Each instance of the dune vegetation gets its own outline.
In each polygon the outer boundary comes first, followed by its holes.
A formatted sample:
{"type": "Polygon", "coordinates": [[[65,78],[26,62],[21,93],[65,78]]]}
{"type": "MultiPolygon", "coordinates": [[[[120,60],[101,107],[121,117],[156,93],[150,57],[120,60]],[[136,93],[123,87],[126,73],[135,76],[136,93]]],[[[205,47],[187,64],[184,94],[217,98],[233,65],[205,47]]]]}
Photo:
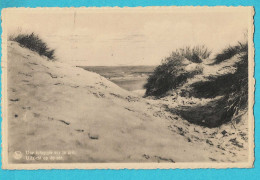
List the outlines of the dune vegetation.
{"type": "Polygon", "coordinates": [[[55,58],[55,51],[54,49],[50,49],[47,45],[39,36],[34,33],[29,33],[31,34],[23,34],[13,35],[9,36],[9,40],[18,42],[22,47],[25,47],[29,49],[38,53],[39,55],[44,56],[45,56],[51,60],[54,60],[55,58]]]}
{"type": "MultiPolygon", "coordinates": [[[[179,95],[187,98],[185,101],[192,101],[189,98],[197,98],[199,102],[204,100],[209,101],[207,104],[181,107],[178,112],[183,115],[183,117],[191,122],[211,127],[214,127],[230,121],[239,114],[239,112],[246,110],[248,101],[248,42],[240,43],[239,41],[237,45],[227,47],[217,54],[213,59],[209,59],[211,52],[204,46],[199,46],[192,48],[189,47],[176,50],[168,57],[163,60],[161,65],[158,66],[150,77],[145,85],[146,92],[145,96],[152,96],[158,98],[162,98],[166,96],[170,96],[178,91],[179,95]],[[207,108],[211,108],[215,107],[210,110],[207,108]],[[220,114],[217,116],[213,114],[220,114]]],[[[177,113],[176,109],[172,112],[177,113]]]]}
{"type": "Polygon", "coordinates": [[[168,91],[176,88],[180,86],[187,81],[187,79],[191,78],[198,74],[202,74],[202,70],[198,64],[202,63],[203,59],[205,59],[209,57],[211,53],[205,46],[196,46],[192,48],[188,47],[182,48],[176,50],[168,57],[163,60],[161,65],[159,65],[149,77],[146,84],[144,86],[146,90],[145,96],[163,96],[168,91]],[[187,68],[188,64],[190,66],[187,68]]]}

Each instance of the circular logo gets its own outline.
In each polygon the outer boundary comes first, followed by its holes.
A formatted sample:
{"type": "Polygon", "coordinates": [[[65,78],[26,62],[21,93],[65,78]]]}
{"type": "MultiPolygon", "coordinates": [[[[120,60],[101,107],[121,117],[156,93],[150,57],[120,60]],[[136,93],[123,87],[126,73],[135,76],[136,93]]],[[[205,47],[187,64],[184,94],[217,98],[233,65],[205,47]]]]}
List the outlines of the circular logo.
{"type": "Polygon", "coordinates": [[[21,151],[15,151],[13,155],[14,159],[17,159],[18,160],[22,158],[22,156],[23,156],[21,151]]]}

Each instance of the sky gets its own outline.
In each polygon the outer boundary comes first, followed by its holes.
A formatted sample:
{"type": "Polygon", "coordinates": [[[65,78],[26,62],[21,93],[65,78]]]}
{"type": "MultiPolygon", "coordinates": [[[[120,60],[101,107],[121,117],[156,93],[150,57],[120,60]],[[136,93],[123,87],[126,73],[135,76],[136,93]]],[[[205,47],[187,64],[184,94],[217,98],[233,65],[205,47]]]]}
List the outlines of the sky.
{"type": "Polygon", "coordinates": [[[164,9],[160,8],[134,9],[114,9],[110,8],[106,9],[89,9],[85,8],[77,9],[43,9],[11,9],[5,13],[4,17],[5,27],[2,29],[8,34],[27,33],[34,32],[40,36],[50,47],[56,50],[56,56],[59,61],[81,66],[140,65],[157,65],[174,50],[185,46],[204,45],[215,53],[228,46],[236,43],[244,38],[250,24],[248,19],[250,15],[248,8],[233,8],[172,8],[164,9]]]}

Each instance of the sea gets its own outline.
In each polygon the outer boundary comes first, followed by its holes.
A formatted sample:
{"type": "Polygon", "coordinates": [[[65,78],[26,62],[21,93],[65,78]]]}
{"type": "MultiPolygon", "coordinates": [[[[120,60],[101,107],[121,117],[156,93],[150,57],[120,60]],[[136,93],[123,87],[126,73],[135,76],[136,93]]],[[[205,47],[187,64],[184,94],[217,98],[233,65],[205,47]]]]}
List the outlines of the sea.
{"type": "Polygon", "coordinates": [[[79,66],[82,68],[88,71],[94,72],[99,74],[104,77],[113,82],[124,89],[128,90],[129,91],[144,91],[144,86],[146,83],[149,76],[154,70],[156,66],[79,66]]]}

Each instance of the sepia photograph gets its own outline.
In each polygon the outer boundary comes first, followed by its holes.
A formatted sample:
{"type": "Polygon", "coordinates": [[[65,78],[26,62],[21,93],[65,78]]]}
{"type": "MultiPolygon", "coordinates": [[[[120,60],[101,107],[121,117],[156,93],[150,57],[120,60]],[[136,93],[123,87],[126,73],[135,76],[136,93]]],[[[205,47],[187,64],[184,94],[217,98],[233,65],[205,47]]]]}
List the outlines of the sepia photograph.
{"type": "Polygon", "coordinates": [[[118,169],[127,168],[131,169],[208,168],[252,168],[254,161],[254,118],[253,114],[254,94],[254,48],[253,41],[254,25],[253,21],[254,11],[253,7],[163,7],[113,8],[7,8],[2,10],[2,120],[2,164],[4,169],[118,169]]]}

